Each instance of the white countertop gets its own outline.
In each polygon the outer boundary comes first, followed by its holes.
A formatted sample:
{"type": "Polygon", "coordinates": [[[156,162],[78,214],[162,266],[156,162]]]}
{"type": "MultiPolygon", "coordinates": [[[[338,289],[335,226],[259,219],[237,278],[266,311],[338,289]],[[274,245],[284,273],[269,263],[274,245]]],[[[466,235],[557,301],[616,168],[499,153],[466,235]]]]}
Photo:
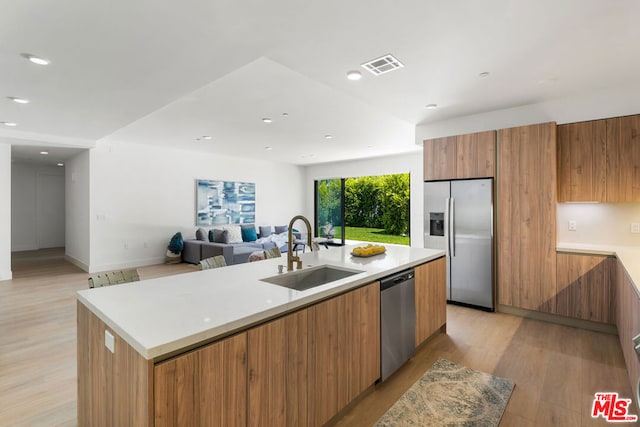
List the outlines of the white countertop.
{"type": "Polygon", "coordinates": [[[155,359],[195,345],[215,339],[328,297],[371,282],[404,269],[444,256],[444,251],[393,245],[387,245],[386,253],[368,258],[357,258],[350,255],[353,246],[338,247],[302,254],[303,268],[325,264],[363,271],[352,276],[304,291],[298,291],[261,281],[260,279],[277,275],[277,265],[284,264],[286,269],[286,254],[279,258],[141,281],[133,283],[79,291],[77,295],[78,300],[94,313],[146,359],[155,359]]]}
{"type": "Polygon", "coordinates": [[[626,271],[640,298],[640,247],[630,246],[595,245],[559,242],[557,245],[557,252],[565,252],[587,254],[598,255],[615,256],[619,259],[626,271]]]}

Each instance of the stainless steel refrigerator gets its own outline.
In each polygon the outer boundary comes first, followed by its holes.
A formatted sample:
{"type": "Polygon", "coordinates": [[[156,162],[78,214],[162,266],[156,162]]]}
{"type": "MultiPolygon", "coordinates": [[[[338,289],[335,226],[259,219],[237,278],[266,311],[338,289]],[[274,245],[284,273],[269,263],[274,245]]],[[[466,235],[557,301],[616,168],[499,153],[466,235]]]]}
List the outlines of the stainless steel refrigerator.
{"type": "Polygon", "coordinates": [[[492,311],[494,310],[493,250],[493,178],[485,179],[457,180],[424,183],[424,213],[425,217],[424,232],[424,247],[446,250],[447,256],[447,300],[492,311]]]}

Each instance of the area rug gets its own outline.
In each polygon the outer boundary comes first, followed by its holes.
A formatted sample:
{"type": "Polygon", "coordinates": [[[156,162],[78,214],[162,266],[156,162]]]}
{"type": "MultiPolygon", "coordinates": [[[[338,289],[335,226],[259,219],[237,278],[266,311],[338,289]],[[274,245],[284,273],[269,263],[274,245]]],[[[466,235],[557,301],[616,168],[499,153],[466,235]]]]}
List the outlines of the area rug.
{"type": "Polygon", "coordinates": [[[498,425],[515,385],[513,381],[471,369],[440,358],[427,371],[377,422],[375,426],[477,426],[486,427],[498,425]]]}

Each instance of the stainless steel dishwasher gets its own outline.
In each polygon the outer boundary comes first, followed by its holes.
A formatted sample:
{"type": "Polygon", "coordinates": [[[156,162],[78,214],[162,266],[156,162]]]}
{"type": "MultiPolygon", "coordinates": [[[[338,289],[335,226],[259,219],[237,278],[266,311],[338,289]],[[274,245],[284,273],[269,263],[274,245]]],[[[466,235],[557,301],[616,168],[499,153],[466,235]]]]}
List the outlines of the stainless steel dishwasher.
{"type": "Polygon", "coordinates": [[[381,380],[383,381],[387,378],[415,354],[415,328],[416,324],[414,270],[409,269],[381,279],[381,289],[381,380]]]}

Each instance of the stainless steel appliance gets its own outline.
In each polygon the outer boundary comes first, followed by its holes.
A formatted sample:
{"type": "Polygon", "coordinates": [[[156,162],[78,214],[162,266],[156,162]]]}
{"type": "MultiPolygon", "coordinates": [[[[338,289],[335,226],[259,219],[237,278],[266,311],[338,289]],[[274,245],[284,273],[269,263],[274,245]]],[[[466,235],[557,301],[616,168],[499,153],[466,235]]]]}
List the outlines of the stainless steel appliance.
{"type": "Polygon", "coordinates": [[[416,324],[414,270],[408,269],[381,280],[381,299],[381,380],[383,381],[387,378],[415,354],[415,328],[416,324]]]}
{"type": "Polygon", "coordinates": [[[494,310],[493,250],[493,178],[485,179],[459,180],[431,182],[424,182],[424,214],[425,218],[424,231],[424,247],[447,250],[447,300],[492,311],[494,310]]]}

